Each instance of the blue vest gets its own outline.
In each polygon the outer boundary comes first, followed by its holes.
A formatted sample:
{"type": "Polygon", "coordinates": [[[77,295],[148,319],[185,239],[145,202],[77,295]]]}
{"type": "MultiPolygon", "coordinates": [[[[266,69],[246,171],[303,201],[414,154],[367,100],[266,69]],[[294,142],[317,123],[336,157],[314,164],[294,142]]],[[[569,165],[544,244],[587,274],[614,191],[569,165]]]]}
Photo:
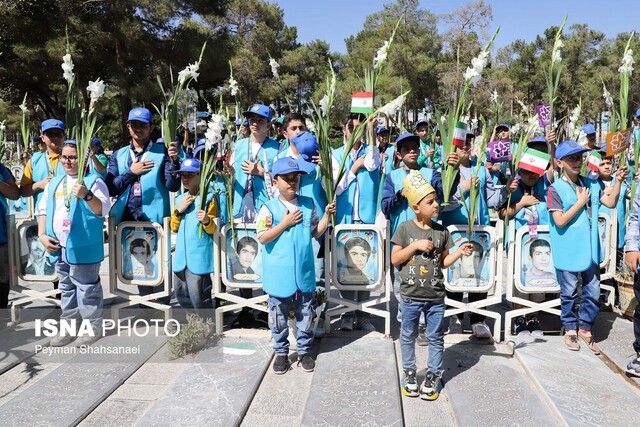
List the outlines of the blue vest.
{"type": "MultiPolygon", "coordinates": [[[[59,159],[56,166],[56,168],[52,171],[52,175],[50,175],[50,169],[47,152],[37,152],[31,157],[32,177],[33,184],[50,176],[65,175],[65,171],[59,159]]],[[[34,210],[36,210],[44,190],[39,190],[33,193],[34,205],[34,210]]]]}
{"type": "MultiPolygon", "coordinates": [[[[536,183],[532,189],[532,194],[539,197],[540,202],[534,206],[538,215],[538,220],[537,224],[542,225],[549,225],[550,223],[549,219],[550,217],[547,207],[547,193],[542,176],[536,183]]],[[[528,208],[521,208],[513,218],[515,223],[515,229],[516,231],[523,226],[528,226],[528,221],[525,214],[528,208]]],[[[511,196],[511,203],[514,204],[521,200],[524,194],[523,188],[520,184],[516,191],[513,192],[511,196]]]]}
{"type": "MultiPolygon", "coordinates": [[[[391,223],[391,237],[395,234],[398,226],[403,222],[415,218],[415,213],[412,208],[408,204],[407,199],[403,198],[401,206],[395,210],[389,213],[389,219],[391,223]]],[[[403,181],[409,173],[407,169],[403,167],[393,170],[389,175],[394,185],[394,193],[396,193],[403,188],[403,181]]],[[[429,168],[423,167],[420,172],[430,184],[433,176],[433,170],[429,168]]]]}
{"type": "MultiPolygon", "coordinates": [[[[150,171],[140,176],[140,181],[142,196],[142,211],[149,221],[162,224],[164,218],[170,215],[170,196],[163,179],[164,177],[165,146],[162,144],[155,144],[150,141],[147,151],[143,156],[143,160],[148,161],[154,161],[154,166],[150,171]]],[[[118,198],[111,209],[110,216],[116,217],[116,223],[121,223],[123,213],[128,201],[130,192],[133,185],[132,183],[118,198]]],[[[112,155],[117,157],[118,171],[120,175],[129,170],[131,158],[130,146],[125,146],[112,155]]]]}
{"type": "MultiPolygon", "coordinates": [[[[233,166],[235,170],[235,176],[233,206],[233,214],[234,218],[240,217],[242,213],[244,193],[248,179],[248,175],[243,172],[241,165],[245,160],[249,160],[250,154],[249,149],[251,145],[251,138],[245,138],[236,142],[235,146],[233,166]]],[[[273,139],[267,138],[263,143],[257,153],[252,153],[254,156],[258,155],[258,160],[264,163],[264,154],[266,151],[267,165],[263,165],[264,169],[270,171],[279,149],[279,143],[273,139]]],[[[268,199],[264,177],[252,175],[253,185],[253,191],[254,205],[257,212],[262,206],[268,199]]]]}
{"type": "Polygon", "coordinates": [[[218,203],[219,209],[220,227],[230,222],[229,221],[228,209],[227,196],[227,191],[223,180],[219,175],[214,175],[213,179],[210,183],[210,192],[212,192],[218,203]]]}
{"type": "MultiPolygon", "coordinates": [[[[80,201],[72,194],[70,200],[69,218],[71,218],[71,225],[65,248],[66,262],[70,264],[93,264],[101,262],[104,258],[103,233],[104,218],[95,214],[85,201],[80,201]]],[[[54,214],[56,209],[55,192],[67,175],[62,173],[51,180],[48,189],[48,203],[46,207],[46,234],[57,239],[53,227],[54,214]]],[[[88,174],[82,179],[85,185],[89,190],[100,176],[93,174],[88,174]]],[[[54,254],[49,256],[52,263],[56,261],[59,254],[54,254]]]]}
{"type": "MultiPolygon", "coordinates": [[[[616,206],[617,214],[617,248],[622,249],[624,246],[625,241],[624,240],[626,232],[626,212],[627,208],[626,199],[626,193],[629,187],[627,181],[622,182],[620,192],[616,206]]],[[[606,213],[610,215],[611,209],[606,206],[601,205],[599,211],[602,213],[606,213]]]]}
{"type": "MultiPolygon", "coordinates": [[[[550,232],[553,262],[556,269],[573,272],[581,272],[586,270],[594,263],[599,266],[599,237],[597,224],[598,220],[600,187],[597,181],[584,177],[580,177],[585,185],[591,192],[592,215],[589,219],[586,208],[581,209],[579,213],[574,216],[570,222],[563,227],[557,227],[551,214],[550,216],[550,232]]],[[[577,202],[577,195],[571,184],[564,179],[558,179],[552,185],[562,200],[563,206],[564,213],[577,202]]]]}
{"type": "Polygon", "coordinates": [[[326,208],[328,201],[325,190],[322,186],[322,181],[320,169],[316,166],[315,170],[308,174],[302,174],[300,180],[300,187],[297,193],[300,196],[308,197],[312,199],[316,208],[318,214],[321,218],[326,208]]]}
{"type": "MultiPolygon", "coordinates": [[[[180,272],[187,269],[193,274],[202,275],[211,274],[214,270],[214,261],[213,257],[214,253],[213,236],[208,234],[204,230],[200,233],[201,224],[197,218],[197,211],[200,206],[201,198],[199,194],[194,201],[183,214],[177,235],[175,250],[173,257],[173,272],[180,272]]],[[[175,204],[179,206],[183,198],[190,193],[186,192],[175,198],[175,204]]],[[[207,207],[208,207],[214,195],[210,192],[207,196],[207,207]]]]}
{"type": "MultiPolygon", "coordinates": [[[[312,292],[316,288],[314,255],[312,247],[312,233],[311,222],[314,205],[312,199],[305,197],[298,197],[298,207],[302,212],[303,218],[301,222],[288,228],[272,241],[264,245],[263,254],[263,291],[269,295],[283,298],[290,297],[299,290],[303,292],[312,292]]],[[[269,200],[266,205],[273,217],[272,227],[276,227],[283,220],[286,210],[284,205],[279,198],[269,200]]]]}
{"type": "Polygon", "coordinates": [[[384,153],[388,156],[385,162],[385,174],[388,175],[394,170],[394,165],[396,154],[396,146],[394,145],[390,145],[390,143],[384,153]]]}
{"type": "MultiPolygon", "coordinates": [[[[481,167],[478,174],[479,180],[479,184],[477,200],[478,200],[478,210],[476,218],[476,223],[479,225],[490,225],[490,218],[486,198],[486,191],[487,171],[486,167],[481,167]]],[[[468,213],[461,202],[455,209],[440,213],[441,224],[445,226],[456,224],[468,224],[468,213]]],[[[469,207],[470,203],[470,192],[467,192],[465,198],[465,202],[469,207]]],[[[454,187],[452,190],[457,191],[454,187]]]]}
{"type": "MultiPolygon", "coordinates": [[[[361,221],[366,224],[374,224],[377,211],[377,196],[380,183],[380,172],[379,168],[370,172],[364,168],[360,168],[356,175],[356,179],[352,181],[344,192],[337,197],[336,202],[336,224],[349,224],[353,223],[353,202],[355,198],[356,182],[359,190],[358,213],[361,221]]],[[[333,150],[333,155],[339,164],[345,154],[345,147],[343,146],[333,150]]],[[[348,155],[345,164],[345,175],[353,165],[352,157],[348,155]]],[[[367,145],[359,150],[358,157],[366,155],[369,149],[367,145]]]]}
{"type": "Polygon", "coordinates": [[[7,201],[5,197],[0,194],[0,244],[5,244],[8,242],[7,229],[7,217],[9,214],[9,209],[7,201]]]}

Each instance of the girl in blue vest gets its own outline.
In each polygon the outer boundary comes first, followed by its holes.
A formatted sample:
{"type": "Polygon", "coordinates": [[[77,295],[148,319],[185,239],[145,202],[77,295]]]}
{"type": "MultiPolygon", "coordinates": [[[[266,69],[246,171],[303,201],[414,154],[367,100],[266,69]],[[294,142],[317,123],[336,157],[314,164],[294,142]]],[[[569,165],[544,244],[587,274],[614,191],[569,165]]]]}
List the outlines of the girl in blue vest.
{"type": "MultiPolygon", "coordinates": [[[[347,157],[344,164],[345,172],[341,181],[337,183],[335,192],[337,204],[336,224],[374,224],[377,211],[378,194],[380,183],[380,168],[381,162],[379,150],[376,144],[371,151],[370,145],[364,145],[362,140],[358,140],[353,146],[350,152],[345,153],[346,145],[333,150],[332,157],[333,178],[337,179],[339,172],[339,166],[343,158],[347,157]]],[[[370,314],[359,311],[351,311],[343,314],[340,329],[345,330],[353,330],[354,326],[359,329],[370,331],[375,331],[375,327],[370,322],[370,314]]],[[[343,127],[345,145],[355,128],[364,120],[364,114],[352,114],[346,117],[343,127]]],[[[359,302],[368,300],[370,296],[370,291],[340,291],[342,298],[359,302]]]]}
{"type": "Polygon", "coordinates": [[[37,208],[39,240],[56,266],[56,272],[59,277],[59,288],[61,292],[61,321],[69,321],[73,319],[89,321],[93,330],[91,334],[82,335],[77,338],[69,335],[60,335],[52,339],[50,346],[64,346],[75,340],[75,345],[89,345],[102,336],[101,324],[103,300],[103,294],[99,273],[100,264],[104,258],[103,239],[104,216],[108,213],[110,206],[108,191],[105,183],[98,175],[88,174],[78,184],[78,154],[75,140],[69,140],[64,143],[60,158],[65,173],[58,175],[47,184],[42,198],[37,208]]]}
{"type": "Polygon", "coordinates": [[[272,114],[269,107],[261,104],[255,104],[242,114],[248,119],[249,137],[237,141],[234,146],[234,151],[231,157],[230,161],[235,173],[233,208],[233,216],[237,222],[254,223],[258,212],[264,203],[269,199],[271,188],[271,180],[269,172],[279,149],[279,143],[268,137],[272,114]]]}
{"type": "Polygon", "coordinates": [[[263,291],[268,294],[269,317],[268,322],[274,341],[274,349],[276,356],[273,367],[276,374],[285,374],[290,368],[288,357],[289,348],[288,335],[288,321],[290,309],[293,304],[297,328],[297,351],[299,358],[299,363],[305,371],[310,372],[315,369],[315,362],[310,354],[313,337],[313,322],[315,307],[315,277],[312,239],[318,237],[326,230],[330,214],[335,212],[335,202],[327,205],[322,219],[318,219],[316,207],[311,198],[296,195],[300,176],[314,169],[314,165],[300,159],[284,158],[276,161],[273,166],[274,185],[278,188],[280,195],[269,201],[262,207],[258,216],[257,231],[260,243],[264,245],[263,256],[263,291]]]}
{"type": "Polygon", "coordinates": [[[561,320],[565,329],[565,345],[571,350],[576,351],[580,349],[578,338],[585,342],[591,351],[599,355],[600,350],[590,332],[599,310],[600,287],[598,213],[601,204],[611,208],[615,208],[622,183],[627,177],[626,167],[620,168],[616,173],[616,181],[608,193],[603,192],[603,183],[581,176],[580,172],[583,162],[583,153],[590,150],[581,147],[576,141],[568,140],[559,144],[555,153],[558,166],[563,170],[563,176],[552,184],[548,192],[547,202],[550,215],[551,226],[550,231],[553,261],[557,274],[561,292],[561,320]],[[578,294],[578,280],[582,277],[582,296],[578,313],[574,309],[578,294]]]}
{"type": "Polygon", "coordinates": [[[20,191],[10,171],[0,162],[0,330],[6,327],[10,318],[8,311],[4,310],[8,308],[9,282],[9,254],[7,228],[7,220],[9,213],[9,208],[7,200],[18,200],[20,197],[20,191]]]}
{"type": "Polygon", "coordinates": [[[209,309],[209,318],[212,314],[213,306],[211,296],[212,284],[211,275],[214,271],[213,237],[216,227],[214,220],[218,217],[218,204],[214,192],[208,192],[207,197],[206,210],[201,210],[200,179],[201,162],[196,159],[187,159],[182,162],[179,172],[185,192],[178,196],[175,201],[175,207],[171,219],[171,231],[177,234],[175,252],[173,256],[174,288],[176,298],[181,306],[188,309],[193,308],[200,317],[207,318],[207,312],[200,309],[209,309]]]}

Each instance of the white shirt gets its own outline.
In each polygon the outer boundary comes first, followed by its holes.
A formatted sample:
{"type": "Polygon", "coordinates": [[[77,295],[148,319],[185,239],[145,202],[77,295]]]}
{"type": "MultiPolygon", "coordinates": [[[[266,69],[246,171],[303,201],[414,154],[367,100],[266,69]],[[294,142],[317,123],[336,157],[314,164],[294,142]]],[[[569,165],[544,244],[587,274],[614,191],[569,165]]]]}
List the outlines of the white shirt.
{"type": "MultiPolygon", "coordinates": [[[[258,215],[256,232],[258,237],[259,237],[266,231],[272,227],[272,214],[266,205],[263,205],[258,215]]],[[[290,201],[284,200],[283,198],[279,198],[280,202],[284,205],[285,209],[292,213],[298,210],[298,201],[297,197],[290,201]]],[[[311,221],[312,229],[319,222],[319,218],[314,204],[311,221]]]]}
{"type": "MultiPolygon", "coordinates": [[[[62,180],[54,192],[55,202],[55,209],[53,217],[53,231],[59,241],[60,246],[65,247],[69,231],[72,226],[67,209],[64,202],[65,198],[63,188],[64,182],[62,180]]],[[[106,185],[102,179],[98,178],[92,186],[90,190],[94,195],[95,198],[99,199],[102,205],[102,217],[106,216],[110,209],[110,202],[108,190],[106,185]]],[[[47,211],[49,188],[50,183],[48,183],[45,188],[41,199],[37,207],[36,215],[46,215],[47,211]]],[[[70,197],[75,197],[73,194],[73,187],[77,181],[77,176],[71,176],[67,175],[65,179],[67,184],[67,192],[70,197]]],[[[81,203],[87,203],[83,201],[78,201],[81,203]]]]}

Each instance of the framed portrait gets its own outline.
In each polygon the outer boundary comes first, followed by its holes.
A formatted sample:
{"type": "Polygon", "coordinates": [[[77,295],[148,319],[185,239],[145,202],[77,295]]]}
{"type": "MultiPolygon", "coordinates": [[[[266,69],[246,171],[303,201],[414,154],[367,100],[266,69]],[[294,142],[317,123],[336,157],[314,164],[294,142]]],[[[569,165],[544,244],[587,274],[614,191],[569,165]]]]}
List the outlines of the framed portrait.
{"type": "Polygon", "coordinates": [[[445,277],[445,286],[449,291],[466,292],[487,292],[494,284],[496,260],[496,243],[498,239],[495,228],[488,226],[475,226],[470,240],[467,235],[468,231],[466,226],[452,225],[448,227],[454,244],[450,252],[457,250],[463,243],[471,242],[474,248],[472,255],[463,257],[448,268],[445,277]]]}
{"type": "Polygon", "coordinates": [[[332,273],[333,281],[338,289],[347,290],[372,290],[377,288],[383,283],[384,273],[384,240],[380,230],[370,224],[359,224],[357,225],[338,225],[333,231],[332,262],[332,273]]]}
{"type": "Polygon", "coordinates": [[[164,253],[163,244],[164,233],[160,224],[148,222],[124,222],[118,225],[116,236],[116,245],[118,249],[118,255],[116,259],[118,275],[118,280],[127,285],[156,286],[164,281],[164,261],[168,255],[164,253]]]}
{"type": "Polygon", "coordinates": [[[559,292],[559,285],[557,280],[556,271],[553,262],[549,226],[545,225],[537,225],[537,235],[532,237],[527,226],[521,227],[517,232],[515,238],[515,283],[516,287],[520,292],[527,293],[555,293],[559,292]]]}
{"type": "Polygon", "coordinates": [[[244,224],[240,223],[234,225],[233,230],[230,225],[226,225],[222,230],[222,236],[221,245],[223,268],[221,276],[225,285],[240,288],[260,288],[262,285],[262,252],[263,248],[258,239],[255,224],[244,224]]]}
{"type": "Polygon", "coordinates": [[[38,226],[36,220],[28,220],[20,222],[16,229],[17,237],[15,251],[15,256],[18,266],[18,274],[20,278],[26,281],[44,281],[48,282],[56,280],[55,266],[49,262],[45,249],[38,238],[38,226]]]}
{"type": "Polygon", "coordinates": [[[33,197],[22,196],[17,200],[7,200],[9,207],[9,213],[15,216],[16,220],[25,219],[30,219],[32,216],[32,211],[33,197]]]}

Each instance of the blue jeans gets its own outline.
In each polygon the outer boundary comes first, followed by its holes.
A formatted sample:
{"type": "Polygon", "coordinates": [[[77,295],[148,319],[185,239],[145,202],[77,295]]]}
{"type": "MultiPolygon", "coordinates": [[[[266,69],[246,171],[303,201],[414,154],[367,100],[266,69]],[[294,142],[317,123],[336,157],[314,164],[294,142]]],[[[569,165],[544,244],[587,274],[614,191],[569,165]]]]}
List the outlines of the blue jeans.
{"type": "Polygon", "coordinates": [[[274,352],[279,356],[285,356],[289,354],[288,327],[288,322],[291,305],[293,304],[296,319],[297,333],[296,339],[297,343],[297,352],[299,356],[310,353],[311,347],[313,340],[313,322],[316,307],[315,292],[298,292],[290,297],[282,298],[269,295],[268,302],[269,315],[268,318],[268,324],[274,340],[274,352]]]}
{"type": "MultiPolygon", "coordinates": [[[[402,280],[400,275],[400,271],[397,266],[393,266],[393,276],[392,274],[393,282],[393,292],[398,304],[396,320],[400,323],[402,320],[402,301],[403,299],[401,295],[401,284],[402,280]]],[[[420,325],[425,325],[425,317],[423,312],[420,317],[420,325]]]]}
{"type": "Polygon", "coordinates": [[[442,369],[444,345],[444,315],[446,306],[443,300],[439,301],[418,301],[406,298],[403,298],[402,305],[402,320],[400,334],[400,343],[403,369],[411,369],[416,370],[415,343],[418,333],[418,326],[421,313],[424,313],[426,320],[426,338],[428,341],[428,351],[427,370],[438,375],[442,375],[442,369]]]}
{"type": "Polygon", "coordinates": [[[196,314],[203,318],[214,317],[211,295],[212,287],[212,282],[210,274],[202,275],[195,274],[185,268],[185,270],[178,272],[174,272],[174,290],[176,298],[181,307],[187,309],[195,309],[196,314]]]}
{"type": "Polygon", "coordinates": [[[57,275],[59,276],[59,286],[58,288],[61,292],[61,305],[62,313],[60,319],[84,319],[88,320],[95,326],[99,326],[102,318],[103,298],[103,292],[100,281],[99,271],[101,263],[78,265],[69,264],[64,261],[65,256],[63,247],[63,252],[55,267],[57,275]]]}
{"type": "Polygon", "coordinates": [[[593,262],[590,267],[584,272],[572,272],[556,269],[557,277],[560,288],[561,312],[561,321],[566,330],[576,330],[577,325],[581,329],[590,331],[600,308],[600,272],[599,267],[593,262]],[[581,275],[583,283],[581,301],[578,313],[574,312],[574,306],[578,296],[578,280],[581,275]]]}

